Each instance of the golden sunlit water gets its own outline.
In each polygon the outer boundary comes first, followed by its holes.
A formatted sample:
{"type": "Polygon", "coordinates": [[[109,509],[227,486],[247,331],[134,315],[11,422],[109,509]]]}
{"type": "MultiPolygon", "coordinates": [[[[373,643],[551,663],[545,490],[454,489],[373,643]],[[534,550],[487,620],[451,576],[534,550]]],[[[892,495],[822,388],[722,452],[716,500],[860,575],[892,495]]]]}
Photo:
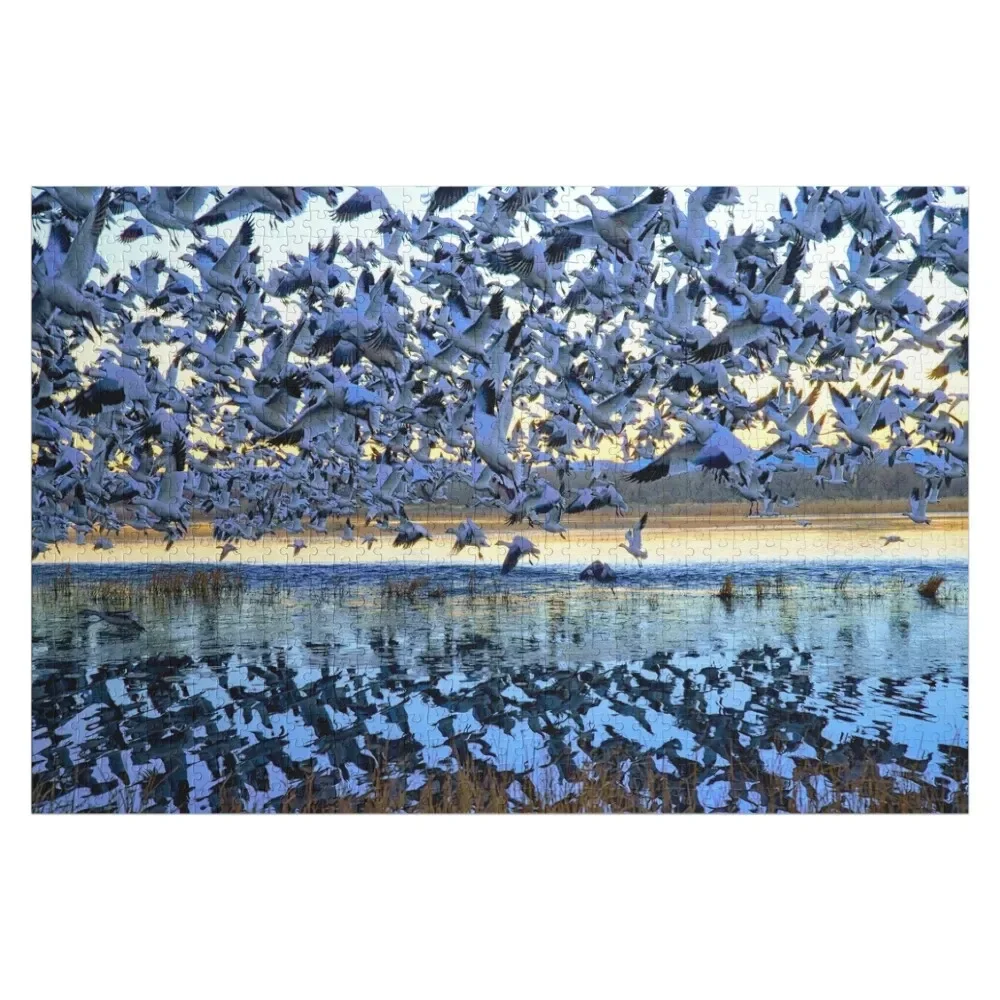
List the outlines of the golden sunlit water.
{"type": "MultiPolygon", "coordinates": [[[[691,514],[661,516],[652,511],[642,537],[648,557],[644,565],[661,567],[684,563],[823,562],[962,561],[968,558],[968,513],[963,511],[934,512],[931,525],[916,525],[897,512],[818,514],[797,511],[773,518],[691,514]],[[882,537],[900,535],[901,542],[885,544],[882,537]]],[[[635,524],[636,512],[619,519],[610,514],[586,515],[566,519],[564,537],[524,523],[508,527],[491,512],[475,515],[491,543],[479,561],[473,548],[452,554],[454,538],[445,531],[460,522],[465,510],[410,513],[430,530],[433,537],[408,550],[393,547],[394,531],[354,522],[354,541],[342,541],[331,520],[328,533],[277,534],[258,541],[238,541],[236,552],[227,555],[222,565],[335,564],[431,566],[438,563],[498,568],[507,550],[494,544],[523,533],[541,550],[539,566],[584,565],[598,558],[623,571],[637,563],[622,547],[625,529],[635,524]],[[295,556],[293,539],[305,540],[306,547],[295,556]],[[359,540],[368,533],[377,537],[370,548],[359,540]]],[[[109,566],[134,562],[176,564],[218,562],[221,544],[211,537],[209,525],[196,525],[167,551],[160,535],[123,530],[111,549],[94,550],[92,536],[82,545],[69,540],[41,554],[34,564],[93,563],[109,566]]]]}

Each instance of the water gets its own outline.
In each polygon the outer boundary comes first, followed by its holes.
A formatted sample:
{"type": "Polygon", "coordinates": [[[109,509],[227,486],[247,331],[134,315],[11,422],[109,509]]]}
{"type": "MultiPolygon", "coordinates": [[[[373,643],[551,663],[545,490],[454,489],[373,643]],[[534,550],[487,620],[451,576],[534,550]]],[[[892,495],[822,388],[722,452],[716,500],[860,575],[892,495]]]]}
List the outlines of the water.
{"type": "MultiPolygon", "coordinates": [[[[968,746],[967,566],[963,560],[882,560],[733,561],[725,566],[745,595],[728,603],[712,595],[720,583],[718,563],[623,565],[614,592],[576,580],[580,564],[520,568],[505,579],[483,564],[470,584],[471,560],[416,566],[426,577],[412,600],[386,597],[386,578],[399,579],[400,566],[381,564],[224,566],[245,581],[245,590],[219,600],[135,601],[145,632],[84,623],[78,611],[95,603],[95,585],[123,578],[121,565],[74,565],[69,586],[62,585],[64,566],[33,567],[32,773],[47,795],[36,809],[213,811],[225,787],[250,810],[274,810],[312,774],[329,795],[365,792],[376,765],[402,777],[415,797],[425,782],[468,754],[501,772],[515,802],[524,781],[554,797],[569,792],[587,762],[614,759],[627,775],[650,765],[695,787],[700,809],[764,809],[752,775],[759,766],[792,780],[798,793],[822,805],[823,778],[809,777],[812,763],[847,763],[871,757],[903,790],[926,782],[952,789],[968,746]],[[937,571],[947,577],[938,603],[917,595],[916,584],[937,571]],[[781,575],[780,590],[754,598],[753,582],[781,575]]],[[[129,565],[127,578],[138,584],[163,567],[129,565]]]]}
{"type": "MultiPolygon", "coordinates": [[[[917,527],[897,512],[898,502],[877,513],[811,513],[811,508],[774,518],[749,518],[724,511],[709,515],[651,514],[642,536],[650,565],[666,569],[690,565],[722,567],[781,561],[801,563],[875,563],[887,567],[898,561],[966,561],[968,548],[967,513],[933,510],[933,524],[917,527]],[[886,547],[881,537],[896,534],[903,541],[886,547]],[[803,529],[798,520],[810,520],[811,526],[803,529]]],[[[227,556],[225,565],[262,566],[341,565],[371,568],[400,563],[414,570],[454,563],[471,565],[477,560],[468,550],[453,558],[450,552],[454,539],[445,529],[460,523],[468,511],[437,507],[411,514],[432,532],[433,538],[407,550],[392,547],[394,533],[355,522],[356,539],[370,533],[377,539],[370,548],[339,539],[340,526],[332,522],[329,534],[306,531],[294,536],[278,535],[238,543],[238,552],[227,556]],[[291,549],[292,537],[307,543],[297,557],[291,549]]],[[[521,533],[529,535],[541,551],[541,567],[583,566],[598,557],[624,572],[634,567],[634,560],[620,547],[625,531],[639,517],[635,511],[620,519],[606,511],[574,515],[566,519],[567,535],[561,536],[532,529],[525,523],[508,528],[490,508],[474,513],[491,543],[521,533]]],[[[117,539],[112,550],[95,550],[91,544],[62,543],[39,556],[35,566],[84,563],[110,567],[149,562],[174,565],[217,562],[220,551],[207,523],[194,524],[186,537],[166,550],[159,533],[140,534],[126,528],[117,539]]],[[[493,545],[484,550],[483,566],[499,567],[507,550],[493,545]]]]}

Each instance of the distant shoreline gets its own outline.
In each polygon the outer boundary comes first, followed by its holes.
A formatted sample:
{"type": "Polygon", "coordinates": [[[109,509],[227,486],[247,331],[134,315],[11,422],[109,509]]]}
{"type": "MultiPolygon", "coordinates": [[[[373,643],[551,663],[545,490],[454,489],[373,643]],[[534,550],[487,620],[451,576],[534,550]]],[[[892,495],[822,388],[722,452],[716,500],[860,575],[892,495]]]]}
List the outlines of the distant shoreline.
{"type": "MultiPolygon", "coordinates": [[[[903,497],[881,500],[844,498],[834,499],[804,499],[795,507],[779,507],[779,516],[769,518],[747,517],[749,505],[746,501],[703,501],[645,504],[629,501],[628,512],[621,518],[608,508],[563,515],[562,523],[571,529],[624,524],[648,511],[650,518],[675,518],[727,522],[744,520],[749,521],[775,522],[802,517],[833,517],[850,515],[859,519],[897,514],[902,516],[907,507],[907,499],[903,497]]],[[[437,502],[428,504],[405,504],[407,516],[415,522],[454,523],[468,517],[482,524],[504,524],[507,515],[498,507],[491,505],[472,506],[460,503],[437,502]]],[[[939,503],[929,508],[929,516],[948,514],[968,514],[968,496],[943,496],[939,503]]],[[[328,518],[327,534],[335,534],[349,516],[356,530],[365,526],[365,510],[357,510],[352,513],[328,518]]],[[[194,516],[188,532],[199,535],[211,528],[213,517],[194,516]]],[[[145,533],[126,527],[121,533],[140,537],[145,533]]],[[[526,518],[518,524],[525,529],[531,528],[526,518]]],[[[283,536],[288,533],[282,530],[274,533],[283,536]]],[[[304,528],[307,534],[310,528],[305,523],[304,528]]]]}

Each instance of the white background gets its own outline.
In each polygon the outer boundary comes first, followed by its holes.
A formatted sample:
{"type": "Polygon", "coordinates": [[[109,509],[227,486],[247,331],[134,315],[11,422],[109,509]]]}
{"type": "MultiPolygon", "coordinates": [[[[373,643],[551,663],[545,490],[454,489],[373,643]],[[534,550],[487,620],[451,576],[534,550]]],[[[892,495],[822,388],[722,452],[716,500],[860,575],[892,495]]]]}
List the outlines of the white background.
{"type": "Polygon", "coordinates": [[[971,4],[869,3],[698,5],[536,3],[357,5],[345,16],[332,4],[207,4],[23,4],[7,9],[0,62],[3,116],[1,274],[8,283],[2,334],[9,350],[0,396],[5,443],[3,565],[2,902],[0,984],[15,997],[494,996],[979,997],[996,987],[997,638],[995,414],[997,247],[996,34],[971,4]],[[969,184],[972,225],[974,471],[971,476],[971,815],[967,817],[36,817],[30,815],[29,322],[28,202],[30,184],[611,184],[820,184],[846,177],[856,184],[969,184]]]}

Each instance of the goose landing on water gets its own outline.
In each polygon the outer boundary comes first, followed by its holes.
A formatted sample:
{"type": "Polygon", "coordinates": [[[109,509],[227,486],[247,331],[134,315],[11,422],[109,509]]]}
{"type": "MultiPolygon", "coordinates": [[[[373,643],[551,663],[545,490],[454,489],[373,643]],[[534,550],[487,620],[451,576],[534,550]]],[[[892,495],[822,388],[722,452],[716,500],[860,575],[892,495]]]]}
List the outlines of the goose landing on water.
{"type": "Polygon", "coordinates": [[[508,551],[501,568],[501,575],[505,575],[511,572],[517,565],[520,559],[525,555],[532,563],[541,554],[539,549],[528,539],[521,535],[517,535],[509,542],[501,540],[496,542],[495,545],[507,547],[508,551]]]}
{"type": "Polygon", "coordinates": [[[580,573],[579,579],[584,580],[588,580],[597,583],[606,583],[610,585],[613,594],[615,593],[614,586],[616,575],[611,566],[600,560],[595,560],[580,573]]]}

